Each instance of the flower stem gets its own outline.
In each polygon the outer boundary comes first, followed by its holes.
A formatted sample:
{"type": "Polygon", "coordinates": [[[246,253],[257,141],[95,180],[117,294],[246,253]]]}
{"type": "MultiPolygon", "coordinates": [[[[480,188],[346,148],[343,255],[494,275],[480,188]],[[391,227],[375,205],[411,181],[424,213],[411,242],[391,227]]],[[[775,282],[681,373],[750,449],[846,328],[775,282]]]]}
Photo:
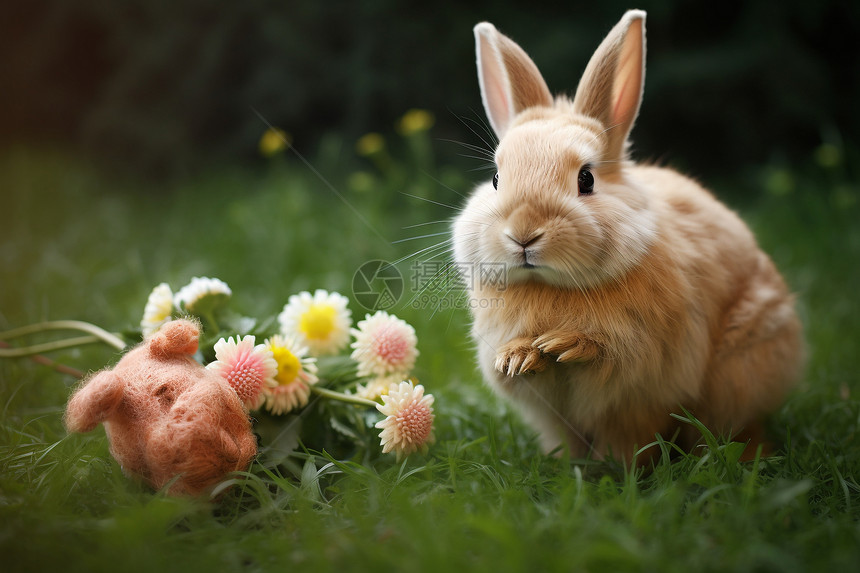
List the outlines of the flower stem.
{"type": "Polygon", "coordinates": [[[0,358],[9,358],[24,357],[62,349],[84,345],[99,342],[101,338],[91,335],[81,337],[71,338],[45,343],[24,347],[4,348],[0,348],[0,358]]]}
{"type": "Polygon", "coordinates": [[[310,388],[311,392],[315,393],[321,396],[337,400],[348,403],[376,408],[378,404],[377,402],[353,395],[349,395],[320,387],[313,384],[310,388]]]}
{"type": "Polygon", "coordinates": [[[219,327],[217,322],[214,317],[214,315],[211,310],[206,310],[208,311],[198,313],[203,320],[206,324],[207,327],[211,329],[212,334],[217,334],[219,331],[219,327]]]}
{"type": "Polygon", "coordinates": [[[35,348],[52,344],[62,344],[58,347],[49,349],[63,348],[80,344],[84,344],[100,340],[120,350],[125,349],[127,345],[120,337],[90,323],[73,320],[62,320],[58,321],[48,321],[34,324],[3,332],[0,332],[0,340],[14,338],[50,330],[77,330],[89,333],[92,337],[81,337],[30,347],[35,348]],[[93,336],[96,340],[90,340],[93,336]]]}

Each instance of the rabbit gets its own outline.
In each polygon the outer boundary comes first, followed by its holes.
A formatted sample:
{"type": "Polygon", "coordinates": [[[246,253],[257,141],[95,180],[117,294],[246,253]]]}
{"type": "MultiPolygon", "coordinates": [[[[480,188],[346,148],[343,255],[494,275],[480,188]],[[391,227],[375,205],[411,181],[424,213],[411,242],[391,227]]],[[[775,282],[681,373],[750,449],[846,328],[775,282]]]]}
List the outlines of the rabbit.
{"type": "Polygon", "coordinates": [[[494,157],[497,171],[492,180],[476,187],[453,223],[453,250],[472,308],[472,333],[482,374],[492,388],[514,403],[539,434],[540,444],[547,452],[569,450],[571,457],[613,458],[643,465],[660,454],[654,440],[658,434],[691,451],[703,440],[700,431],[670,415],[688,411],[717,435],[749,443],[744,455],[754,455],[759,443],[768,454],[763,419],[779,407],[799,379],[804,363],[804,343],[793,297],[776,268],[742,220],[696,182],[669,168],[631,162],[628,137],[641,105],[645,68],[645,12],[631,9],[608,34],[589,61],[573,98],[552,96],[536,65],[517,44],[484,21],[474,27],[481,96],[489,122],[499,141],[494,157]]]}

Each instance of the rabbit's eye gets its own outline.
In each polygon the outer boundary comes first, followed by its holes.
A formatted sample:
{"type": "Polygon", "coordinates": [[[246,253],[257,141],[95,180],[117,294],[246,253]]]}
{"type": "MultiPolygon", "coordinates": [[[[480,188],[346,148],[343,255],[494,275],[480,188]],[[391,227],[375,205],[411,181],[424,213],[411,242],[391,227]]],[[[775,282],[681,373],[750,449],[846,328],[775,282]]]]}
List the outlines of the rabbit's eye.
{"type": "Polygon", "coordinates": [[[492,181],[493,187],[497,190],[498,188],[499,176],[498,172],[496,172],[493,177],[492,181]]]}
{"type": "Polygon", "coordinates": [[[578,188],[580,194],[591,194],[594,190],[594,176],[588,168],[584,168],[580,170],[578,177],[578,188]]]}

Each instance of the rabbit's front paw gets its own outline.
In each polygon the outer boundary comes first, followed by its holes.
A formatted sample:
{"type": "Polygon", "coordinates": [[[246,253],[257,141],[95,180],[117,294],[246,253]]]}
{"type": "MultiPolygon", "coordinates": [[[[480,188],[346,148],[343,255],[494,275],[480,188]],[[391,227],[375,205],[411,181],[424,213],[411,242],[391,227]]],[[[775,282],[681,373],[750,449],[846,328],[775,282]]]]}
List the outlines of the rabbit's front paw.
{"type": "Polygon", "coordinates": [[[594,359],[597,355],[599,350],[598,344],[581,333],[559,330],[549,332],[536,338],[533,343],[534,348],[547,355],[555,356],[557,362],[582,362],[594,359]]]}
{"type": "Polygon", "coordinates": [[[541,371],[546,367],[547,359],[534,344],[534,338],[521,337],[513,340],[502,346],[496,357],[495,366],[496,370],[507,376],[512,376],[541,371]]]}

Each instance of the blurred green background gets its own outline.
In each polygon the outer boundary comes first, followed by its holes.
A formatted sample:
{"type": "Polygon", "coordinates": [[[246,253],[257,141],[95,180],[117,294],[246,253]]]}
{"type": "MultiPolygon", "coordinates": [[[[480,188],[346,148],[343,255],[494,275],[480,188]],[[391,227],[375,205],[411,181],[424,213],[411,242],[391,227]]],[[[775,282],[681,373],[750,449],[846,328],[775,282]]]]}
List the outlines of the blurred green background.
{"type": "MultiPolygon", "coordinates": [[[[744,167],[772,161],[791,165],[811,155],[822,144],[856,144],[860,117],[854,110],[860,98],[860,60],[855,39],[860,35],[860,3],[850,0],[725,1],[718,4],[680,0],[579,2],[563,6],[542,0],[411,3],[393,0],[369,0],[361,2],[125,0],[36,0],[5,4],[0,22],[0,145],[47,141],[83,150],[112,168],[151,178],[193,173],[216,163],[256,162],[261,123],[252,108],[291,134],[299,150],[313,151],[327,132],[335,131],[349,138],[390,125],[408,108],[426,108],[437,115],[436,137],[463,140],[470,136],[459,119],[483,119],[474,66],[472,25],[488,19],[524,46],[540,67],[553,91],[572,91],[591,52],[625,9],[635,7],[648,10],[648,70],[643,110],[634,137],[637,158],[665,161],[704,177],[737,173],[744,167]]],[[[439,153],[457,156],[457,146],[439,145],[439,153]]]]}
{"type": "MultiPolygon", "coordinates": [[[[838,0],[767,2],[611,1],[579,3],[490,1],[414,5],[386,0],[356,2],[104,0],[34,0],[4,4],[0,26],[0,331],[47,319],[82,319],[115,331],[137,327],[150,289],[164,280],[176,290],[195,275],[216,276],[234,288],[231,311],[260,319],[279,313],[290,294],[322,287],[348,295],[355,320],[365,315],[352,295],[352,274],[367,260],[397,261],[410,289],[413,262],[445,260],[450,219],[475,181],[488,178],[485,124],[475,71],[472,25],[489,19],[531,53],[553,91],[571,92],[597,43],[628,7],[648,9],[648,69],[642,113],[633,134],[635,159],[661,161],[698,177],[746,220],[796,292],[809,346],[809,364],[801,388],[770,421],[782,454],[751,466],[722,456],[731,444],[662,464],[647,476],[602,464],[571,468],[569,460],[541,456],[534,433],[483,387],[473,357],[467,310],[403,299],[392,311],[415,327],[421,352],[414,373],[437,398],[436,446],[402,466],[375,449],[330,471],[328,459],[309,459],[301,474],[273,481],[258,463],[251,468],[257,484],[210,507],[151,494],[126,479],[109,455],[104,431],[68,436],[61,422],[64,406],[77,377],[25,359],[0,360],[0,547],[8,571],[84,570],[179,570],[450,571],[832,571],[854,570],[860,557],[860,311],[860,186],[860,84],[860,1],[838,0]],[[289,150],[265,158],[259,147],[267,122],[286,131],[306,162],[289,150]],[[413,107],[435,116],[410,132],[395,127],[413,107]]],[[[90,346],[51,353],[50,359],[86,372],[117,361],[113,348],[90,346]]],[[[311,450],[332,444],[304,437],[311,450]]]]}

